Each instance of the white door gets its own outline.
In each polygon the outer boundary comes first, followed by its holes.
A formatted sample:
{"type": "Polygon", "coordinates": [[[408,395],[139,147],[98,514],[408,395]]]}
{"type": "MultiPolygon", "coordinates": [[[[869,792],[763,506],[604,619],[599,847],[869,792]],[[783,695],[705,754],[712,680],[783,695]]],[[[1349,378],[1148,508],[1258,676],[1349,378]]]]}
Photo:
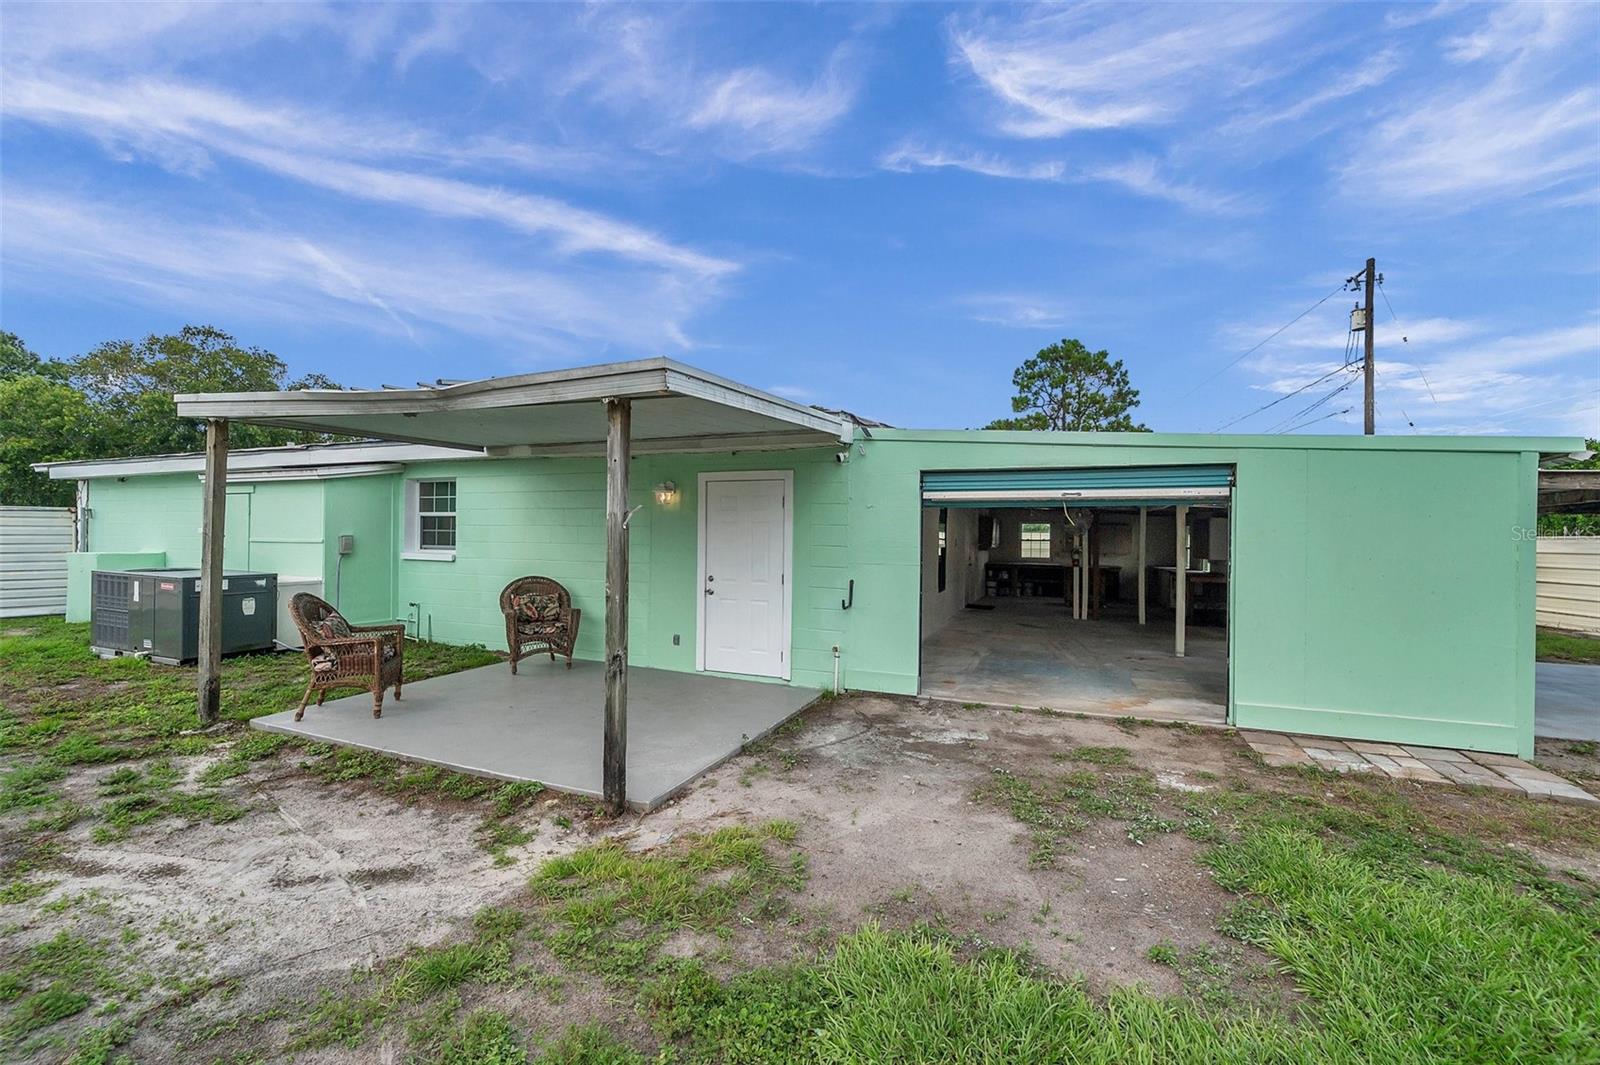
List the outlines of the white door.
{"type": "Polygon", "coordinates": [[[788,545],[787,476],[777,475],[722,477],[707,475],[701,493],[703,554],[701,576],[703,668],[710,671],[788,678],[788,545]]]}

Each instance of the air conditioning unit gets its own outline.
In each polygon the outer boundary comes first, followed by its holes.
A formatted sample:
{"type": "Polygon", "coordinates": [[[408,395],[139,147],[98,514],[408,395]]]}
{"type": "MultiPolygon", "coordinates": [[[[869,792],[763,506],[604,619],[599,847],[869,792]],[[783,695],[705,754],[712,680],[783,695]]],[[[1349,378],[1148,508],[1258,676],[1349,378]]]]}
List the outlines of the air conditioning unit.
{"type": "Polygon", "coordinates": [[[136,606],[134,595],[135,576],[131,573],[110,571],[93,571],[91,578],[91,650],[106,657],[135,651],[138,643],[131,630],[131,607],[136,606]]]}
{"type": "MultiPolygon", "coordinates": [[[[198,656],[201,573],[193,569],[158,569],[137,571],[94,571],[91,583],[91,648],[102,655],[145,654],[153,661],[172,665],[195,660],[198,656]]],[[[269,573],[225,572],[223,576],[221,631],[223,654],[272,649],[277,616],[277,575],[269,573]]]]}

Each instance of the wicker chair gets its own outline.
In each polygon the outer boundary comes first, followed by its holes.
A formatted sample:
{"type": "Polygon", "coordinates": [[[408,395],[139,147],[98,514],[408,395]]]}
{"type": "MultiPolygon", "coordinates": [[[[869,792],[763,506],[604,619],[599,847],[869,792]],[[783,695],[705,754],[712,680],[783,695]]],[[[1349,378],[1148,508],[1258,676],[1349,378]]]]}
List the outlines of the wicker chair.
{"type": "Polygon", "coordinates": [[[500,607],[505,619],[511,670],[515,676],[519,659],[530,652],[547,651],[553,663],[558,653],[564,656],[570,670],[581,618],[581,610],[572,608],[570,594],[560,583],[543,576],[526,576],[510,582],[500,593],[500,607]]]}
{"type": "Polygon", "coordinates": [[[316,705],[321,706],[328,690],[337,688],[360,687],[373,694],[373,717],[381,717],[384,690],[392,685],[396,701],[401,699],[405,626],[400,624],[350,625],[331,604],[313,594],[302,592],[291,597],[289,609],[301,635],[311,672],[310,681],[293,720],[300,721],[313,691],[317,692],[316,705]]]}

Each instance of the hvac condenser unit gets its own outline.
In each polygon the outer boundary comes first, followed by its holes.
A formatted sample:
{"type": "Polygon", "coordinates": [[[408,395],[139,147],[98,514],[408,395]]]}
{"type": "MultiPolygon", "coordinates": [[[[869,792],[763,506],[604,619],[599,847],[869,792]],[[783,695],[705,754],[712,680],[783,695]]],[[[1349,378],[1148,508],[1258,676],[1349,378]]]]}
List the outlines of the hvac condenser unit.
{"type": "MultiPolygon", "coordinates": [[[[102,654],[145,653],[155,662],[170,664],[194,661],[198,656],[201,574],[195,569],[159,569],[120,572],[96,571],[92,574],[91,647],[102,654]]],[[[222,653],[272,649],[276,617],[277,575],[269,573],[226,572],[223,577],[221,627],[222,653]]]]}

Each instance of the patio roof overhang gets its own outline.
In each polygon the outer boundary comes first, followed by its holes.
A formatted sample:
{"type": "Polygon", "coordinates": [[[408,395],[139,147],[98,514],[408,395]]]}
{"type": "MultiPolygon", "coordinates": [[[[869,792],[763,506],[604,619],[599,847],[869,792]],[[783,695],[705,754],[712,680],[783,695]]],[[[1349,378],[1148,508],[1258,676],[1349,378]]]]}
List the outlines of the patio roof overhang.
{"type": "Polygon", "coordinates": [[[854,422],[845,416],[796,403],[664,358],[657,358],[481,380],[430,388],[353,391],[322,390],[176,395],[180,417],[226,420],[474,450],[498,456],[597,455],[605,452],[608,426],[603,400],[627,400],[632,408],[631,450],[635,453],[780,449],[837,445],[853,440],[854,422]]]}
{"type": "MultiPolygon", "coordinates": [[[[206,420],[201,550],[203,580],[199,624],[198,711],[204,725],[217,721],[221,698],[221,621],[229,423],[235,421],[462,449],[499,456],[600,454],[605,456],[606,505],[605,714],[602,759],[603,792],[609,806],[619,814],[626,802],[629,458],[640,452],[764,450],[849,445],[858,422],[846,415],[804,406],[662,358],[427,387],[365,391],[320,390],[186,395],[175,396],[178,416],[206,420]]],[[[374,689],[375,715],[381,704],[381,686],[374,689]]]]}

